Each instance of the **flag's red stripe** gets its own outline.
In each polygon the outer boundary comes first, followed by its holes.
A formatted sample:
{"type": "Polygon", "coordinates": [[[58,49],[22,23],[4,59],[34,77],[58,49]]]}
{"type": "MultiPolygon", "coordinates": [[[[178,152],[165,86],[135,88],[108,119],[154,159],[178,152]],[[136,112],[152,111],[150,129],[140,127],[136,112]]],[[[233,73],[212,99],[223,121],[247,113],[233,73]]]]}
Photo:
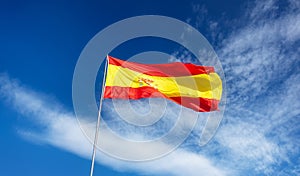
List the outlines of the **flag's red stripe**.
{"type": "Polygon", "coordinates": [[[200,66],[188,63],[183,63],[179,62],[162,64],[141,64],[133,62],[128,62],[114,58],[108,55],[109,63],[110,64],[123,67],[123,68],[127,68],[141,73],[153,76],[159,76],[163,77],[174,76],[188,76],[193,75],[204,74],[213,73],[214,71],[214,67],[206,66],[200,66]]]}
{"type": "Polygon", "coordinates": [[[199,97],[198,98],[190,97],[171,97],[168,99],[170,99],[179,104],[183,106],[194,110],[200,112],[206,112],[219,110],[218,109],[219,100],[203,98],[199,97]]]}
{"type": "Polygon", "coordinates": [[[106,88],[105,86],[104,98],[121,99],[130,99],[151,98],[166,98],[171,100],[185,107],[190,108],[196,111],[201,112],[207,112],[217,110],[219,101],[214,99],[210,99],[198,97],[167,97],[155,89],[151,87],[145,87],[135,88],[127,87],[111,86],[107,86],[106,88]]]}

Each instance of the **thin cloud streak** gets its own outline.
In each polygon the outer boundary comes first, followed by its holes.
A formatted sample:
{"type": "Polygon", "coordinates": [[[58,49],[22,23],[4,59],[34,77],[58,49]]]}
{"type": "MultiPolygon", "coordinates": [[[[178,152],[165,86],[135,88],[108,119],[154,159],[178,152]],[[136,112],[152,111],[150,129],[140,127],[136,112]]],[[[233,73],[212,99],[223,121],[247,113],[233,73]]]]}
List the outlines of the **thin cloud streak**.
{"type": "MultiPolygon", "coordinates": [[[[55,101],[49,101],[47,96],[33,91],[27,88],[20,86],[17,82],[12,80],[6,75],[0,75],[0,96],[6,99],[9,105],[13,105],[19,113],[26,117],[29,117],[34,123],[38,123],[42,127],[46,127],[43,129],[37,129],[34,131],[26,131],[22,129],[19,129],[19,134],[30,141],[49,144],[75,154],[86,159],[90,159],[92,148],[91,144],[81,130],[75,117],[70,113],[65,110],[55,101]]],[[[190,151],[182,149],[178,149],[165,157],[156,160],[138,163],[134,162],[128,162],[112,158],[108,156],[100,151],[98,151],[96,160],[100,163],[118,170],[127,170],[151,174],[165,174],[177,176],[187,174],[192,176],[196,176],[200,174],[205,175],[213,175],[220,176],[227,175],[227,173],[221,169],[214,166],[214,164],[206,157],[190,151]]],[[[95,123],[88,123],[84,124],[80,124],[88,127],[91,133],[94,133],[95,123]]],[[[122,144],[118,144],[118,141],[111,141],[111,144],[115,146],[121,146],[126,149],[128,146],[122,144]]],[[[145,151],[135,151],[137,155],[142,153],[145,151]]],[[[156,145],[157,149],[158,149],[164,146],[156,145]]]]}

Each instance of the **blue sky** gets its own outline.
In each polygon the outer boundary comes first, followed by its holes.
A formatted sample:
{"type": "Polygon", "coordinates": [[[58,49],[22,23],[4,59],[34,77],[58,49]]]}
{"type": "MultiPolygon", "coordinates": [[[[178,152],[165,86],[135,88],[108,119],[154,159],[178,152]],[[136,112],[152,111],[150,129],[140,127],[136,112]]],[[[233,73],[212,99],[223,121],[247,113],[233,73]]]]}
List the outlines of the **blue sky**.
{"type": "MultiPolygon", "coordinates": [[[[299,58],[300,30],[300,3],[296,0],[284,1],[269,0],[265,1],[230,1],[226,2],[210,1],[143,1],[130,1],[126,2],[108,1],[104,2],[96,1],[85,2],[59,1],[42,2],[38,1],[2,1],[0,8],[1,53],[0,62],[0,115],[1,141],[0,150],[1,154],[0,175],[88,175],[90,166],[91,147],[81,132],[74,114],[72,102],[72,81],[74,69],[78,58],[83,48],[92,37],[105,27],[122,19],[139,15],[165,15],[184,21],[196,28],[207,38],[217,53],[225,74],[227,102],[223,120],[214,138],[206,145],[200,148],[197,144],[203,121],[199,121],[191,135],[177,150],[160,159],[142,163],[120,161],[98,152],[95,170],[95,175],[176,175],[300,175],[300,169],[300,101],[300,62],[299,58]]],[[[193,62],[192,55],[179,46],[154,39],[148,39],[147,44],[142,45],[138,40],[119,47],[113,54],[117,57],[125,59],[146,50],[158,50],[172,55],[181,62],[193,62]]],[[[117,120],[117,115],[110,101],[104,101],[104,118],[109,121],[112,128],[130,137],[154,137],[142,130],[137,130],[117,120]],[[139,136],[130,136],[131,132],[139,133],[139,136]]],[[[173,119],[179,107],[168,101],[166,120],[161,124],[168,128],[168,119],[173,119]]],[[[142,113],[146,111],[148,101],[141,100],[132,103],[136,110],[142,113]]],[[[156,135],[164,132],[164,128],[159,128],[156,135]]],[[[101,90],[95,90],[96,94],[101,90]]]]}

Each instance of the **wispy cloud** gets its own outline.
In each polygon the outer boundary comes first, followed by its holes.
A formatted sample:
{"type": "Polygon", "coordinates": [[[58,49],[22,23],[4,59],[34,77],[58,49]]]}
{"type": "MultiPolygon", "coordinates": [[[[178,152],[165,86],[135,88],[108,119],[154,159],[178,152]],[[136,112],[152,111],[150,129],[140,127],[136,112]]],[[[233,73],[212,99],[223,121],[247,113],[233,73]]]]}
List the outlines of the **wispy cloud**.
{"type": "Polygon", "coordinates": [[[237,101],[241,103],[240,98],[243,98],[244,102],[248,102],[265,93],[269,90],[271,84],[277,83],[277,81],[281,81],[287,77],[292,73],[296,71],[295,65],[299,56],[299,48],[294,46],[300,40],[300,29],[299,25],[300,17],[299,11],[286,14],[281,16],[269,15],[275,13],[269,5],[274,3],[267,2],[267,5],[260,5],[263,3],[259,3],[251,12],[250,10],[249,24],[242,29],[238,31],[233,32],[232,35],[223,41],[223,47],[219,50],[220,58],[223,62],[224,66],[224,70],[227,74],[227,79],[229,95],[229,101],[237,101]],[[240,84],[233,84],[237,82],[240,84]]]}
{"type": "MultiPolygon", "coordinates": [[[[19,129],[20,135],[31,141],[45,143],[62,149],[87,159],[90,159],[92,150],[92,146],[83,133],[80,128],[78,122],[72,113],[67,111],[56,101],[45,95],[36,92],[21,85],[7,76],[2,74],[0,77],[0,93],[1,97],[5,98],[9,104],[14,106],[19,113],[37,123],[40,125],[41,129],[37,129],[29,131],[23,129],[19,129]]],[[[97,162],[107,165],[118,170],[130,170],[138,172],[140,171],[147,174],[156,174],[179,175],[214,175],[219,176],[226,175],[225,171],[215,166],[214,163],[204,156],[184,149],[179,149],[164,157],[159,159],[140,163],[132,162],[128,162],[112,158],[108,156],[100,151],[97,154],[97,162]]],[[[122,146],[122,148],[125,152],[131,149],[130,146],[115,140],[109,142],[110,148],[115,146],[116,150],[120,150],[119,146],[122,146]]],[[[81,126],[89,128],[91,133],[94,133],[95,123],[86,122],[83,125],[81,120],[81,126]]],[[[146,147],[143,151],[136,150],[133,152],[137,155],[142,155],[147,151],[146,147]]],[[[154,146],[158,150],[168,144],[158,143],[154,146]]],[[[104,140],[103,138],[108,137],[104,134],[99,136],[104,140]]]]}
{"type": "Polygon", "coordinates": [[[297,146],[299,146],[299,132],[300,128],[299,119],[300,112],[299,93],[300,87],[298,86],[300,81],[299,68],[299,49],[297,46],[300,40],[300,32],[299,23],[300,19],[299,6],[295,7],[292,1],[282,8],[278,1],[269,0],[264,2],[256,1],[254,7],[250,6],[246,11],[246,16],[241,19],[250,21],[245,26],[237,31],[233,31],[231,35],[222,42],[222,47],[217,51],[224,66],[224,71],[226,75],[227,86],[228,102],[226,121],[221,128],[217,136],[217,139],[221,145],[231,150],[234,158],[241,163],[236,163],[242,170],[253,169],[256,173],[273,174],[283,169],[281,165],[287,164],[286,169],[300,164],[298,160],[294,160],[294,154],[299,156],[300,152],[297,146]]]}
{"type": "MultiPolygon", "coordinates": [[[[299,146],[300,114],[299,91],[300,75],[299,58],[300,24],[300,16],[299,3],[295,1],[284,2],[273,0],[268,1],[256,1],[246,5],[245,14],[237,19],[231,19],[227,21],[216,21],[216,25],[222,23],[228,26],[229,31],[220,31],[217,27],[213,33],[220,32],[222,37],[217,39],[219,43],[216,51],[222,63],[226,77],[227,95],[227,105],[224,120],[215,137],[209,145],[201,149],[201,152],[208,154],[212,160],[218,160],[219,164],[229,169],[239,175],[249,174],[253,175],[262,174],[271,175],[275,174],[288,175],[299,174],[299,162],[297,158],[300,154],[299,146]]],[[[174,58],[183,61],[191,61],[191,54],[184,50],[174,53],[174,58]]],[[[208,20],[188,21],[196,26],[208,26],[214,22],[212,18],[208,20]]],[[[210,13],[197,5],[195,9],[200,9],[198,15],[204,16],[210,13]]],[[[210,39],[214,42],[215,38],[211,35],[210,39]]]]}

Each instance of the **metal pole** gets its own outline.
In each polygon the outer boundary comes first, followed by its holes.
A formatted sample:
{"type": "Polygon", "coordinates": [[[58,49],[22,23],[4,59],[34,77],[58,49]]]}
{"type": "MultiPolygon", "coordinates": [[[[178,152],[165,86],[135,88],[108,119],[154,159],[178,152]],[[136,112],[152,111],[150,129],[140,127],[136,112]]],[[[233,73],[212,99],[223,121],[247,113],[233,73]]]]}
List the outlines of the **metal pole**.
{"type": "Polygon", "coordinates": [[[93,176],[94,167],[96,152],[97,144],[98,140],[98,136],[100,125],[101,114],[102,106],[102,102],[105,89],[105,83],[107,71],[108,59],[108,57],[106,57],[106,61],[105,66],[103,79],[102,86],[102,90],[100,98],[99,105],[97,121],[95,136],[93,146],[92,163],[91,162],[90,176],[93,176]]]}

